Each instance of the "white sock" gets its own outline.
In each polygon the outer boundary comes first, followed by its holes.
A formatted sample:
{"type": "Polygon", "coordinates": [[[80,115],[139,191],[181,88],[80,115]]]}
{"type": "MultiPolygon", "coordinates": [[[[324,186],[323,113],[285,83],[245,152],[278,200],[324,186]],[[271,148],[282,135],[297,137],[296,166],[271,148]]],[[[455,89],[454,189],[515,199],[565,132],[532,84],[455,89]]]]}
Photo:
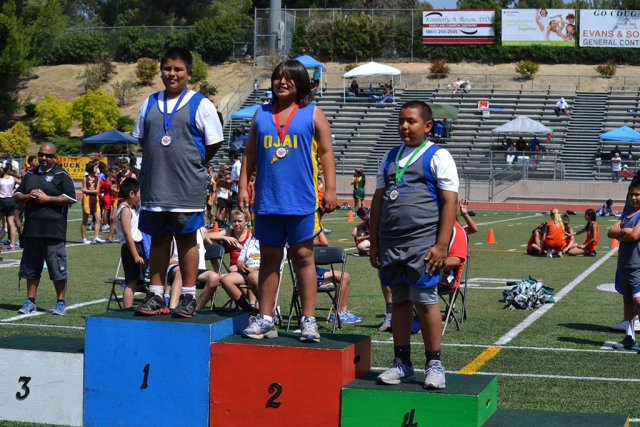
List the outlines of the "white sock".
{"type": "Polygon", "coordinates": [[[263,319],[268,321],[272,323],[273,323],[273,318],[272,316],[264,315],[263,314],[263,319]]]}
{"type": "Polygon", "coordinates": [[[185,295],[191,295],[195,297],[196,293],[196,287],[194,286],[192,287],[183,287],[182,290],[182,294],[185,295]]]}
{"type": "Polygon", "coordinates": [[[308,321],[315,322],[316,320],[316,318],[311,316],[302,316],[302,321],[304,322],[306,320],[310,320],[308,321]]]}
{"type": "Polygon", "coordinates": [[[156,295],[158,295],[162,297],[164,293],[164,287],[162,286],[150,285],[149,288],[150,292],[152,292],[156,295]]]}
{"type": "Polygon", "coordinates": [[[633,320],[628,321],[627,326],[626,334],[629,335],[635,340],[635,318],[631,319],[633,320]]]}

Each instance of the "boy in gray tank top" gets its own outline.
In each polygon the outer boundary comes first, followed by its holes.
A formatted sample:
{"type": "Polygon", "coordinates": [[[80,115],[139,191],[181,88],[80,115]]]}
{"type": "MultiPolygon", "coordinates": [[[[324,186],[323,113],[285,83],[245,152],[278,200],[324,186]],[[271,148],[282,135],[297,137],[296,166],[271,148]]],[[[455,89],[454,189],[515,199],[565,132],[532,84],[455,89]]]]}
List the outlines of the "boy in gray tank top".
{"type": "Polygon", "coordinates": [[[412,101],[403,105],[400,112],[398,131],[403,144],[387,152],[383,158],[377,177],[376,189],[372,202],[370,225],[371,237],[370,261],[373,267],[379,269],[382,285],[390,287],[392,295],[392,309],[394,349],[395,357],[389,369],[377,377],[378,384],[397,384],[414,380],[414,370],[410,356],[410,341],[414,306],[418,315],[425,347],[426,362],[424,387],[428,389],[445,389],[445,371],[440,359],[441,335],[441,315],[438,303],[437,286],[440,280],[440,272],[444,266],[456,216],[458,179],[455,163],[448,152],[428,140],[427,136],[432,126],[432,110],[422,101],[412,101]]]}
{"type": "Polygon", "coordinates": [[[627,199],[631,205],[631,209],[624,212],[618,221],[608,230],[608,237],[619,240],[618,260],[615,281],[615,289],[623,296],[624,320],[622,325],[626,331],[624,339],[613,347],[621,349],[631,349],[640,350],[636,345],[635,327],[636,317],[640,310],[640,180],[634,180],[629,186],[627,199]]]}

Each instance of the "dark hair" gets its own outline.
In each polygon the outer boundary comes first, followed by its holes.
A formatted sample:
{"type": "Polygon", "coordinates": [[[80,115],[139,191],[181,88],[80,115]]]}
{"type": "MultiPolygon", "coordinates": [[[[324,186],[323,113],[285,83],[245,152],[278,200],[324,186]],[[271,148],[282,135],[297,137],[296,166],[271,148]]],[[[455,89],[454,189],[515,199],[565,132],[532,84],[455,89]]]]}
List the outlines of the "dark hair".
{"type": "Polygon", "coordinates": [[[238,152],[234,150],[230,150],[232,151],[229,151],[228,156],[229,157],[235,159],[239,159],[238,152]]]}
{"type": "Polygon", "coordinates": [[[313,102],[314,98],[308,73],[302,62],[295,60],[287,60],[277,65],[272,74],[271,79],[271,87],[273,91],[273,97],[270,103],[274,104],[278,102],[277,94],[273,87],[274,81],[279,78],[284,77],[295,84],[297,92],[297,102],[302,108],[313,102]]]}
{"type": "Polygon", "coordinates": [[[37,159],[37,156],[33,155],[30,155],[27,159],[27,164],[30,164],[33,160],[37,159]]]}
{"type": "Polygon", "coordinates": [[[218,118],[220,122],[222,128],[224,128],[224,120],[222,115],[220,111],[216,111],[218,118]]]}
{"type": "MultiPolygon", "coordinates": [[[[613,204],[613,200],[612,199],[608,199],[606,202],[607,207],[608,206],[611,206],[613,204]]],[[[631,184],[629,188],[630,190],[631,188],[631,184]]],[[[633,185],[633,180],[632,183],[633,185]]]]}
{"type": "MultiPolygon", "coordinates": [[[[628,188],[628,192],[630,193],[632,189],[640,189],[640,180],[636,179],[635,179],[633,180],[632,180],[628,188]]],[[[607,202],[608,205],[610,205],[613,203],[608,203],[610,199],[607,202]]]]}
{"type": "Polygon", "coordinates": [[[364,207],[359,207],[356,213],[358,217],[363,216],[367,216],[368,214],[368,209],[364,207]]]}
{"type": "Polygon", "coordinates": [[[570,221],[570,218],[568,214],[566,213],[565,213],[561,215],[562,220],[570,221]]]}
{"type": "Polygon", "coordinates": [[[161,70],[167,60],[179,60],[183,61],[189,73],[193,70],[193,58],[190,52],[184,48],[176,47],[172,47],[166,50],[161,59],[160,64],[161,70]]]}
{"type": "Polygon", "coordinates": [[[128,158],[122,157],[124,158],[120,158],[117,163],[119,165],[129,165],[130,161],[128,158]]]}
{"type": "Polygon", "coordinates": [[[571,13],[567,15],[566,18],[567,19],[575,19],[575,15],[572,13],[571,13]]]}
{"type": "Polygon", "coordinates": [[[93,172],[95,168],[96,165],[98,165],[98,162],[96,161],[91,161],[87,163],[85,168],[85,172],[89,174],[93,172]]]}
{"type": "Polygon", "coordinates": [[[401,109],[413,109],[418,110],[420,117],[426,122],[432,120],[432,111],[430,107],[425,103],[417,100],[407,102],[402,105],[401,109]]]}
{"type": "Polygon", "coordinates": [[[129,197],[131,192],[136,193],[139,191],[140,187],[139,181],[134,178],[125,178],[120,185],[120,195],[125,198],[125,199],[129,197]]]}
{"type": "Polygon", "coordinates": [[[587,209],[585,212],[585,216],[591,221],[596,221],[596,213],[594,209],[587,209]]]}
{"type": "Polygon", "coordinates": [[[101,173],[104,173],[108,168],[106,164],[104,162],[100,161],[99,160],[98,166],[101,173]]]}

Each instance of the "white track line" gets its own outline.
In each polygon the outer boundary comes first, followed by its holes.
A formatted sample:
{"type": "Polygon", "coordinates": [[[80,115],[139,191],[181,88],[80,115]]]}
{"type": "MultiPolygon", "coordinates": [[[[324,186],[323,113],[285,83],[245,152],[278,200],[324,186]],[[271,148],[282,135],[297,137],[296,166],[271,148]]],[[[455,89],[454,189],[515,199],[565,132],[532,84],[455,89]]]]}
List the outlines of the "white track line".
{"type": "Polygon", "coordinates": [[[519,216],[514,218],[499,220],[488,222],[481,223],[477,223],[478,226],[490,225],[491,224],[506,222],[514,221],[522,219],[525,219],[539,217],[542,215],[533,215],[531,216],[519,216]]]}
{"type": "MultiPolygon", "coordinates": [[[[507,350],[521,350],[544,351],[567,352],[590,353],[612,353],[634,355],[638,356],[634,351],[624,351],[616,350],[611,347],[602,347],[598,349],[561,348],[547,347],[511,346],[507,345],[505,346],[501,346],[502,349],[507,350]]],[[[477,344],[457,344],[453,343],[445,344],[443,342],[442,346],[445,347],[478,348],[484,348],[495,347],[495,345],[477,344]]],[[[372,340],[372,343],[377,344],[393,344],[393,340],[372,340]]],[[[420,341],[421,342],[411,342],[410,345],[424,345],[424,343],[420,341]]]]}
{"type": "MultiPolygon", "coordinates": [[[[515,338],[520,333],[542,316],[556,304],[545,304],[536,310],[518,325],[495,342],[494,345],[499,346],[505,345],[515,338]]],[[[599,260],[592,265],[553,297],[557,303],[566,295],[611,257],[611,256],[617,252],[617,248],[613,248],[599,260]]]]}
{"type": "MultiPolygon", "coordinates": [[[[31,318],[37,316],[46,314],[50,314],[53,310],[47,310],[45,311],[39,311],[35,313],[29,314],[23,314],[9,318],[0,320],[0,322],[7,323],[5,322],[10,322],[27,318],[31,318]]],[[[72,305],[65,307],[69,310],[95,304],[107,302],[109,298],[104,298],[102,299],[85,302],[72,305]]]]}
{"type": "Polygon", "coordinates": [[[0,323],[0,326],[4,326],[25,327],[32,327],[49,328],[68,329],[85,330],[85,327],[73,326],[52,325],[40,324],[27,324],[5,323],[0,323]]]}

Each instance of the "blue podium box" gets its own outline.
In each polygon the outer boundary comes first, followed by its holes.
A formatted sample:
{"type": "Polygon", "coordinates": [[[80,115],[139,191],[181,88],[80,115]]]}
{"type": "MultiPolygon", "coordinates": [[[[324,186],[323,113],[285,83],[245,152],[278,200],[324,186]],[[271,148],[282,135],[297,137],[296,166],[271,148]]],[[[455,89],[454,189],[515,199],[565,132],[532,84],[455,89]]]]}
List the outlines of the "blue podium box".
{"type": "Polygon", "coordinates": [[[167,315],[146,317],[133,315],[133,309],[110,312],[87,318],[85,340],[84,403],[84,425],[91,427],[119,426],[172,427],[183,425],[204,427],[209,425],[210,342],[240,333],[246,326],[249,318],[244,312],[217,312],[203,311],[189,319],[174,319],[167,315]]]}
{"type": "Polygon", "coordinates": [[[26,335],[18,335],[0,339],[0,413],[0,420],[4,420],[65,425],[82,426],[82,416],[84,344],[82,338],[69,338],[26,335]]]}

